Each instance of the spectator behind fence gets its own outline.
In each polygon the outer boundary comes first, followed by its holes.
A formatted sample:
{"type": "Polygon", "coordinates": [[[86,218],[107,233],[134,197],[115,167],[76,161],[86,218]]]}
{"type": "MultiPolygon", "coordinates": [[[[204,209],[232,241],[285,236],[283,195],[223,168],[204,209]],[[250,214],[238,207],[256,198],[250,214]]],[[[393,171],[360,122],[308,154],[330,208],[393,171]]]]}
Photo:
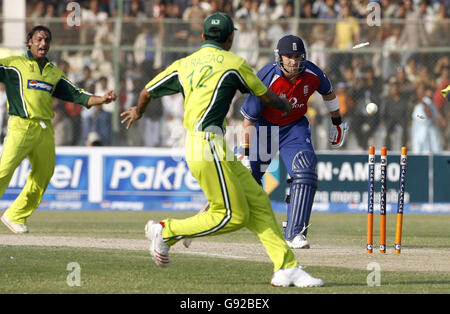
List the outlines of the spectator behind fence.
{"type": "Polygon", "coordinates": [[[419,0],[416,4],[416,10],[420,16],[422,21],[423,22],[425,31],[430,43],[432,42],[431,39],[431,35],[433,31],[434,10],[427,4],[431,1],[429,0],[419,0]]]}
{"type": "Polygon", "coordinates": [[[128,12],[124,12],[124,16],[129,18],[138,19],[146,18],[146,16],[144,8],[143,1],[139,0],[131,0],[130,3],[130,8],[128,12]]]}
{"type": "Polygon", "coordinates": [[[145,146],[150,147],[163,147],[164,138],[169,135],[164,132],[165,130],[163,127],[165,121],[162,121],[163,112],[163,108],[161,98],[158,98],[153,101],[151,106],[147,109],[144,115],[145,132],[143,138],[145,146]]]}
{"type": "Polygon", "coordinates": [[[368,114],[365,108],[367,104],[372,102],[376,104],[380,104],[380,98],[382,90],[381,82],[374,75],[374,70],[369,66],[365,66],[362,71],[362,77],[356,81],[356,87],[353,91],[352,97],[355,103],[354,112],[352,115],[355,120],[353,121],[352,125],[358,135],[357,138],[358,144],[361,149],[367,149],[369,140],[377,129],[379,125],[379,120],[380,112],[378,111],[374,114],[368,114]]]}
{"type": "Polygon", "coordinates": [[[260,14],[259,9],[260,5],[258,0],[251,0],[251,6],[250,11],[251,21],[256,24],[258,23],[262,20],[262,16],[260,14]]]}
{"type": "MultiPolygon", "coordinates": [[[[404,0],[404,2],[406,13],[405,24],[404,24],[402,33],[400,37],[399,42],[400,47],[408,49],[422,48],[429,45],[429,40],[425,28],[423,11],[422,13],[418,10],[414,10],[412,0],[404,0]]],[[[405,65],[406,63],[414,53],[410,51],[404,51],[402,54],[402,65],[405,65]]]]}
{"type": "MultiPolygon", "coordinates": [[[[291,25],[288,23],[287,19],[283,19],[276,23],[272,23],[269,27],[267,33],[267,41],[266,45],[273,51],[275,49],[278,42],[278,39],[286,35],[286,34],[293,33],[291,25]]],[[[274,54],[270,53],[271,60],[275,61],[274,60],[274,54]]]]}
{"type": "MultiPolygon", "coordinates": [[[[365,18],[368,12],[368,8],[367,6],[368,2],[375,2],[375,1],[357,0],[351,0],[351,4],[354,12],[353,12],[355,17],[359,19],[361,19],[365,18]]],[[[380,0],[376,0],[377,3],[380,4],[380,0]]],[[[343,2],[345,1],[340,1],[343,2]]]]}
{"type": "Polygon", "coordinates": [[[315,0],[317,1],[313,1],[312,12],[316,17],[322,16],[327,14],[328,8],[328,7],[325,2],[325,0],[315,0]]]}
{"type": "Polygon", "coordinates": [[[327,8],[325,12],[319,14],[317,18],[322,19],[336,19],[340,13],[341,9],[339,5],[335,3],[335,0],[326,0],[326,2],[325,3],[327,8]]]}
{"type": "Polygon", "coordinates": [[[395,81],[399,84],[398,88],[399,86],[400,97],[406,99],[410,102],[411,100],[411,95],[414,95],[415,91],[415,87],[413,83],[409,80],[407,75],[405,69],[400,67],[401,68],[398,68],[396,73],[395,76],[395,81]]]}
{"type": "Polygon", "coordinates": [[[271,14],[272,16],[273,10],[273,4],[272,6],[273,1],[271,0],[262,0],[258,8],[258,14],[262,21],[269,21],[271,14]]]}
{"type": "Polygon", "coordinates": [[[446,3],[441,3],[438,5],[438,9],[433,18],[433,24],[431,36],[433,44],[439,46],[448,46],[448,40],[446,41],[444,40],[449,38],[448,37],[450,33],[450,23],[445,20],[449,18],[446,7],[446,3]]]}
{"type": "Polygon", "coordinates": [[[143,26],[140,33],[137,35],[133,45],[134,45],[134,58],[137,66],[139,67],[143,65],[151,65],[151,68],[157,68],[161,66],[161,62],[162,54],[161,50],[162,46],[162,36],[160,36],[160,25],[155,25],[152,23],[148,23],[143,26]]]}
{"type": "Polygon", "coordinates": [[[404,67],[406,75],[409,81],[414,82],[415,82],[419,74],[418,71],[418,66],[415,58],[411,57],[407,62],[405,66],[404,67]]]}
{"type": "Polygon", "coordinates": [[[395,18],[396,16],[396,12],[398,12],[399,8],[397,1],[387,0],[382,0],[380,1],[381,9],[380,11],[382,19],[383,18],[395,18]]]}
{"type": "Polygon", "coordinates": [[[417,92],[417,101],[412,114],[412,125],[411,129],[412,145],[412,153],[440,153],[442,150],[441,141],[441,136],[439,127],[440,121],[439,113],[433,103],[431,98],[432,90],[425,90],[423,86],[419,86],[417,92]]]}
{"type": "Polygon", "coordinates": [[[395,75],[395,69],[401,66],[400,61],[400,55],[398,51],[400,47],[399,44],[399,40],[401,32],[401,28],[397,25],[393,25],[390,29],[390,33],[388,37],[383,41],[383,51],[382,55],[383,57],[381,61],[382,65],[382,78],[385,80],[394,75],[395,75]]]}
{"type": "Polygon", "coordinates": [[[103,146],[103,144],[102,140],[100,136],[97,132],[94,131],[89,133],[86,142],[86,146],[103,146]]]}
{"type": "MultiPolygon", "coordinates": [[[[72,143],[69,145],[84,145],[83,135],[82,130],[83,130],[82,121],[82,113],[84,109],[84,114],[92,113],[92,110],[90,111],[72,102],[65,102],[65,112],[70,118],[72,122],[73,128],[73,132],[72,143]]],[[[82,78],[76,84],[82,89],[89,93],[94,94],[95,92],[95,81],[91,75],[91,71],[89,67],[85,66],[82,72],[82,78]]]]}
{"type": "MultiPolygon", "coordinates": [[[[336,23],[335,30],[335,37],[333,47],[337,48],[340,50],[348,50],[360,41],[360,27],[357,21],[351,15],[350,7],[348,5],[344,5],[341,10],[341,15],[338,19],[336,23]]],[[[350,66],[352,58],[351,54],[345,53],[347,54],[333,54],[331,58],[330,62],[333,66],[341,69],[350,66]]]]}
{"type": "MultiPolygon", "coordinates": [[[[46,6],[44,1],[37,1],[35,7],[30,10],[29,14],[29,18],[32,19],[44,18],[46,11],[46,6]]],[[[32,21],[31,24],[36,23],[36,21],[32,21]]]]}
{"type": "Polygon", "coordinates": [[[396,130],[397,126],[401,128],[401,145],[408,145],[409,135],[409,129],[408,125],[410,120],[409,117],[411,116],[410,97],[405,97],[400,92],[400,85],[393,77],[389,84],[388,95],[384,97],[381,105],[382,115],[382,120],[386,130],[386,137],[384,140],[385,145],[389,150],[398,148],[391,145],[391,138],[393,134],[397,134],[396,130]]]}
{"type": "Polygon", "coordinates": [[[309,51],[310,53],[309,60],[317,65],[321,68],[326,68],[327,64],[328,64],[327,60],[328,60],[327,54],[324,50],[328,47],[327,40],[329,38],[329,34],[325,25],[326,24],[314,24],[312,29],[312,33],[310,33],[311,39],[311,45],[309,51]]]}
{"type": "Polygon", "coordinates": [[[200,4],[200,0],[191,0],[192,5],[185,10],[182,17],[184,21],[189,23],[188,30],[189,30],[188,35],[187,41],[189,47],[193,47],[197,48],[201,42],[201,36],[203,28],[203,21],[207,15],[205,11],[201,8],[200,4]]]}
{"type": "MultiPolygon", "coordinates": [[[[113,26],[114,24],[110,22],[106,23],[103,23],[97,28],[93,39],[94,47],[90,57],[92,61],[95,65],[95,69],[102,75],[107,76],[113,75],[112,66],[111,67],[112,54],[110,49],[103,49],[107,46],[112,46],[115,42],[115,38],[113,26]]],[[[131,33],[129,36],[132,37],[131,33]]]]}
{"type": "MultiPolygon", "coordinates": [[[[45,15],[43,20],[42,25],[49,27],[50,29],[54,29],[56,30],[61,28],[61,22],[55,22],[50,20],[57,18],[55,5],[51,3],[49,3],[46,7],[45,15]]],[[[54,32],[55,39],[59,38],[60,37],[60,33],[56,33],[54,32]]]]}
{"type": "Polygon", "coordinates": [[[234,18],[238,20],[242,19],[246,19],[251,20],[251,0],[243,0],[242,3],[241,7],[235,12],[234,17],[234,18]]]}
{"type": "Polygon", "coordinates": [[[111,113],[107,112],[102,109],[103,105],[99,106],[96,106],[93,111],[95,112],[90,116],[89,121],[88,136],[86,140],[86,144],[89,140],[89,136],[92,132],[96,132],[100,137],[102,144],[106,146],[111,145],[112,116],[111,113]]]}
{"type": "Polygon", "coordinates": [[[73,126],[72,121],[65,111],[64,104],[62,101],[56,100],[56,105],[54,111],[54,117],[52,123],[54,128],[55,138],[55,146],[71,146],[73,143],[73,126]]]}
{"type": "Polygon", "coordinates": [[[431,89],[434,90],[437,86],[435,78],[432,74],[430,68],[430,67],[425,64],[422,64],[419,68],[418,75],[416,79],[413,83],[415,85],[424,85],[427,89],[431,89]]]}
{"type": "Polygon", "coordinates": [[[162,144],[163,147],[184,147],[185,131],[182,123],[184,114],[184,99],[181,93],[171,95],[163,96],[161,100],[163,108],[163,120],[162,129],[163,133],[162,144]]]}
{"type": "MultiPolygon", "coordinates": [[[[332,27],[328,27],[331,25],[324,24],[308,23],[304,23],[299,27],[298,32],[301,38],[306,38],[304,39],[311,43],[309,44],[312,46],[314,41],[314,37],[318,37],[313,35],[312,34],[316,25],[321,25],[325,26],[324,29],[324,35],[331,35],[330,31],[331,29],[333,34],[334,32],[334,28],[332,27]]],[[[317,17],[313,15],[312,10],[312,4],[308,2],[304,5],[303,10],[301,8],[300,15],[300,19],[310,19],[315,18],[317,17]]]]}
{"type": "Polygon", "coordinates": [[[336,87],[336,95],[338,99],[340,106],[340,112],[342,117],[345,117],[350,114],[350,112],[354,110],[354,103],[352,98],[349,94],[347,88],[347,84],[344,82],[339,82],[336,87]]]}
{"type": "Polygon", "coordinates": [[[238,27],[238,31],[235,36],[234,43],[232,51],[243,58],[247,60],[249,64],[252,68],[255,68],[259,59],[259,43],[258,34],[254,28],[252,22],[249,20],[241,20],[238,27]],[[251,43],[251,45],[248,44],[251,43]]]}
{"type": "Polygon", "coordinates": [[[93,44],[93,40],[95,36],[97,28],[106,20],[108,16],[107,13],[99,11],[99,0],[91,0],[87,2],[87,7],[82,7],[81,12],[81,20],[84,22],[79,26],[81,26],[80,37],[80,44],[93,44]]]}
{"type": "Polygon", "coordinates": [[[355,18],[351,16],[351,9],[349,5],[344,5],[341,10],[341,14],[336,22],[335,47],[341,50],[346,50],[352,47],[356,44],[360,42],[360,27],[358,23],[355,18]]]}
{"type": "MultiPolygon", "coordinates": [[[[166,12],[167,12],[166,19],[170,19],[169,23],[164,23],[162,27],[164,28],[164,36],[163,36],[165,48],[177,48],[181,50],[186,47],[189,35],[189,31],[186,23],[179,18],[181,14],[179,5],[173,4],[168,4],[166,12]]],[[[163,64],[168,65],[172,63],[176,60],[185,56],[187,53],[180,51],[168,51],[164,53],[164,59],[163,64]]]]}

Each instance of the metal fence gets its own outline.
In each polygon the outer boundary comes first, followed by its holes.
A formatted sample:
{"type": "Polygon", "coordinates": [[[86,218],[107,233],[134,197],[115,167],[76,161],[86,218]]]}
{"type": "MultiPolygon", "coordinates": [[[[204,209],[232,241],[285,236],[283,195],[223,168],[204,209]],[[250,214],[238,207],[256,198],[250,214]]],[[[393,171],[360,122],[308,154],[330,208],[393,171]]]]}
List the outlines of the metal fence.
{"type": "MultiPolygon", "coordinates": [[[[425,118],[423,122],[432,123],[437,128],[441,150],[450,150],[450,104],[443,99],[439,92],[444,84],[449,84],[450,50],[450,19],[408,22],[404,20],[383,19],[380,26],[369,26],[366,20],[353,20],[283,19],[275,23],[262,21],[236,20],[237,31],[232,51],[245,58],[256,71],[274,60],[273,50],[279,38],[288,33],[299,35],[306,41],[309,59],[325,71],[331,80],[339,99],[344,120],[350,123],[350,133],[343,150],[366,150],[369,145],[387,145],[390,150],[399,150],[402,145],[413,146],[415,114],[417,107],[424,105],[429,97],[436,110],[434,118],[425,118]],[[380,110],[374,115],[369,116],[364,108],[368,102],[375,102],[380,110]],[[351,49],[356,43],[370,43],[361,49],[351,49]]],[[[139,19],[114,18],[101,21],[84,22],[79,26],[70,27],[64,18],[46,19],[26,19],[26,28],[30,29],[33,25],[42,24],[49,26],[53,36],[49,59],[63,69],[75,84],[93,93],[100,94],[110,88],[114,88],[119,97],[116,103],[104,106],[103,110],[111,117],[111,125],[96,125],[96,114],[79,109],[76,105],[55,100],[56,123],[66,123],[62,130],[70,128],[74,131],[71,137],[57,141],[58,145],[86,145],[93,132],[107,135],[101,144],[120,146],[152,146],[173,147],[182,146],[184,133],[181,123],[183,111],[182,98],[180,94],[153,101],[144,118],[136,126],[137,130],[127,131],[120,124],[119,114],[126,108],[136,104],[139,92],[156,73],[174,61],[198,49],[201,43],[202,21],[192,20],[187,22],[179,19],[139,19]]],[[[317,151],[328,149],[327,136],[330,120],[320,96],[315,92],[308,104],[308,111],[315,147],[317,151]]],[[[238,110],[245,96],[237,94],[228,118],[228,124],[232,126],[229,137],[237,136],[242,118],[238,110]]],[[[13,50],[24,47],[3,47],[13,50]]]]}

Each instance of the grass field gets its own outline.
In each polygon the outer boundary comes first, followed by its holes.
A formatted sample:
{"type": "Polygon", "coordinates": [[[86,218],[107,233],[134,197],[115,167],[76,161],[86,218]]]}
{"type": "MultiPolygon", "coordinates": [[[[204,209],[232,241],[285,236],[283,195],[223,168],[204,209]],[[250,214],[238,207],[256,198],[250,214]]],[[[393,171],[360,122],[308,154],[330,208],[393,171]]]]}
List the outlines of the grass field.
{"type": "MultiPolygon", "coordinates": [[[[309,235],[312,249],[296,251],[297,258],[309,273],[324,280],[326,286],[318,288],[276,288],[269,285],[272,272],[272,266],[256,236],[246,229],[226,235],[196,239],[189,250],[178,243],[171,250],[171,265],[167,268],[160,268],[153,263],[147,251],[143,230],[146,220],[189,216],[194,213],[136,212],[66,212],[36,211],[28,222],[30,235],[12,235],[6,227],[0,224],[0,294],[23,293],[64,293],[201,294],[276,294],[331,293],[354,294],[381,293],[450,294],[450,215],[404,215],[403,254],[395,255],[392,247],[395,225],[395,217],[388,214],[388,252],[383,256],[376,251],[369,257],[365,252],[365,214],[326,214],[312,213],[309,235]],[[373,261],[379,266],[380,286],[368,286],[367,278],[375,269],[367,269],[367,265],[373,261]],[[79,263],[79,286],[69,286],[75,270],[67,267],[71,262],[79,263]]],[[[375,215],[374,245],[378,244],[377,219],[375,215]]],[[[281,214],[276,214],[280,221],[285,217],[281,214]]]]}

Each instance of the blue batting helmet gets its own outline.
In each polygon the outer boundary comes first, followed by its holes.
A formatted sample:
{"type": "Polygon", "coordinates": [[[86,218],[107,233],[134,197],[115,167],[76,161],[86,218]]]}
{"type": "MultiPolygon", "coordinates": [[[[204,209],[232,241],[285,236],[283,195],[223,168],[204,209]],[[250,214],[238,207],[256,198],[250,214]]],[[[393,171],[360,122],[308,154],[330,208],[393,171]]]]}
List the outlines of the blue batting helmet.
{"type": "Polygon", "coordinates": [[[281,55],[299,54],[303,57],[300,63],[298,71],[301,72],[305,69],[306,63],[306,51],[305,46],[303,40],[299,37],[292,35],[286,35],[279,40],[277,46],[275,50],[275,60],[278,66],[282,68],[281,59],[281,55]]]}

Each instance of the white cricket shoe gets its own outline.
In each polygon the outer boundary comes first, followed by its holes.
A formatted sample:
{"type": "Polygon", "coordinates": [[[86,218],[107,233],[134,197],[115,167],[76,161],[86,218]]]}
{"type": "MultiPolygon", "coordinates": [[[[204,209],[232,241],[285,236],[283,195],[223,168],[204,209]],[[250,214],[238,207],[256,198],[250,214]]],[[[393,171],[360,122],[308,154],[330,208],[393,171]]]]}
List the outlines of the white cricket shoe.
{"type": "Polygon", "coordinates": [[[1,218],[1,220],[4,224],[7,227],[14,233],[19,234],[28,233],[29,231],[27,226],[23,224],[18,224],[13,222],[9,220],[6,214],[7,213],[4,213],[1,218]]]}
{"type": "Polygon", "coordinates": [[[289,268],[281,269],[275,272],[272,278],[271,283],[272,286],[282,287],[286,287],[294,285],[293,284],[293,280],[292,278],[295,271],[297,267],[293,267],[289,268]]]}
{"type": "Polygon", "coordinates": [[[301,266],[298,266],[294,275],[294,285],[297,287],[319,287],[324,285],[324,283],[321,279],[313,277],[305,271],[303,270],[301,266]]]}
{"type": "Polygon", "coordinates": [[[151,241],[149,250],[155,263],[159,266],[165,267],[169,266],[169,257],[168,253],[170,248],[164,242],[162,236],[162,232],[163,226],[159,222],[155,221],[149,220],[145,227],[145,234],[147,238],[151,241]]]}
{"type": "Polygon", "coordinates": [[[324,282],[320,279],[313,277],[303,270],[301,266],[293,267],[285,269],[281,269],[274,273],[271,283],[272,286],[277,286],[286,287],[290,286],[303,287],[316,287],[323,286],[324,282]]]}
{"type": "Polygon", "coordinates": [[[306,237],[302,234],[297,234],[292,240],[288,240],[286,241],[289,247],[293,249],[308,249],[310,248],[310,244],[306,239],[306,237]]]}

